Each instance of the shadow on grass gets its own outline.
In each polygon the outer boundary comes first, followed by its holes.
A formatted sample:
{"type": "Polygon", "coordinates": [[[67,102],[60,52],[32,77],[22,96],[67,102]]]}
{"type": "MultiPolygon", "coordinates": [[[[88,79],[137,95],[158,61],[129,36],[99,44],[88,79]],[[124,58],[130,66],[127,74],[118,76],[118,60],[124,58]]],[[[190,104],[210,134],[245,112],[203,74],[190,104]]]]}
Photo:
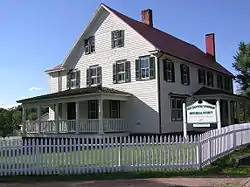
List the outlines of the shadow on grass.
{"type": "Polygon", "coordinates": [[[239,166],[235,165],[235,158],[244,154],[250,153],[250,148],[246,147],[239,150],[237,150],[230,154],[222,158],[217,160],[210,165],[200,170],[189,170],[167,171],[146,171],[128,172],[106,173],[87,174],[75,175],[54,175],[32,176],[4,176],[0,178],[0,182],[21,182],[28,183],[39,182],[72,181],[80,181],[101,180],[105,180],[128,179],[135,179],[158,178],[180,177],[193,178],[200,178],[198,177],[213,178],[238,177],[242,178],[243,177],[248,177],[250,174],[250,166],[239,166]]]}

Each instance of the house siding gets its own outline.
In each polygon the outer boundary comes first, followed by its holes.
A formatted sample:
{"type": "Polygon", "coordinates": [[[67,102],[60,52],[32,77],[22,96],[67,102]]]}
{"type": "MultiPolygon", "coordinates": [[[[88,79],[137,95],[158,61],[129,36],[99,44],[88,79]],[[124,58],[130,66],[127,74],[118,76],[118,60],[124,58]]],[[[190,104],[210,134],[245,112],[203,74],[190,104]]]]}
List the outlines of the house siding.
{"type": "MultiPolygon", "coordinates": [[[[135,81],[135,60],[141,56],[150,55],[148,52],[156,49],[141,36],[125,23],[114,15],[104,10],[103,10],[96,19],[92,27],[85,32],[85,36],[81,38],[83,39],[93,35],[95,36],[95,52],[84,56],[83,51],[84,43],[80,41],[71,54],[68,63],[70,69],[76,68],[80,70],[81,74],[80,87],[86,87],[86,69],[90,66],[99,64],[102,68],[102,86],[112,88],[133,94],[129,101],[125,102],[122,102],[121,107],[122,113],[132,133],[159,133],[159,123],[158,94],[157,79],[155,79],[144,81],[135,81]],[[117,60],[121,60],[126,59],[131,62],[131,83],[113,84],[113,65],[117,60]],[[111,31],[118,30],[118,29],[125,30],[124,47],[112,49],[111,46],[111,31]]],[[[62,89],[66,90],[66,74],[62,79],[62,89]]],[[[51,85],[53,91],[56,91],[55,83],[51,85]]],[[[157,63],[155,63],[155,68],[157,69],[157,63]]],[[[106,116],[106,107],[104,115],[106,116]]],[[[157,78],[157,71],[155,72],[157,78]]],[[[80,117],[86,117],[85,115],[80,117]]]]}
{"type": "MultiPolygon", "coordinates": [[[[191,96],[199,89],[203,86],[209,87],[210,86],[199,84],[198,79],[198,69],[203,67],[201,67],[168,55],[164,55],[160,60],[160,82],[161,90],[160,88],[161,94],[161,123],[162,133],[179,132],[183,131],[183,122],[181,121],[172,121],[171,118],[171,102],[169,94],[170,92],[178,94],[184,94],[191,95],[191,96]],[[166,82],[164,79],[163,59],[164,59],[167,58],[173,61],[174,62],[175,72],[175,82],[166,82]],[[190,85],[185,85],[181,84],[181,77],[180,66],[181,64],[185,64],[189,67],[190,75],[190,85]]],[[[210,87],[211,88],[217,88],[217,72],[213,71],[213,75],[214,87],[210,87]]],[[[195,129],[191,126],[193,125],[188,125],[186,130],[191,131],[195,129]]],[[[189,104],[191,103],[186,103],[189,104]]]]}

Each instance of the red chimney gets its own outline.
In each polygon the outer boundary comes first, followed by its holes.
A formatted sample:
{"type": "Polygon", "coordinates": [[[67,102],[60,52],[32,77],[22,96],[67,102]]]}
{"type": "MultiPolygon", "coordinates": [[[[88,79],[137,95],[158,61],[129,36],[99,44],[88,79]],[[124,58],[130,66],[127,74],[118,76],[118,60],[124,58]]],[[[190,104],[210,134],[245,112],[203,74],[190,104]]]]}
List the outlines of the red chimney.
{"type": "Polygon", "coordinates": [[[215,37],[214,33],[209,33],[211,34],[206,34],[205,38],[206,48],[206,53],[211,56],[215,59],[215,37]]]}
{"type": "Polygon", "coordinates": [[[150,9],[145,9],[147,10],[142,10],[141,13],[141,18],[143,23],[149,25],[149,26],[153,27],[152,12],[152,10],[150,9]]]}

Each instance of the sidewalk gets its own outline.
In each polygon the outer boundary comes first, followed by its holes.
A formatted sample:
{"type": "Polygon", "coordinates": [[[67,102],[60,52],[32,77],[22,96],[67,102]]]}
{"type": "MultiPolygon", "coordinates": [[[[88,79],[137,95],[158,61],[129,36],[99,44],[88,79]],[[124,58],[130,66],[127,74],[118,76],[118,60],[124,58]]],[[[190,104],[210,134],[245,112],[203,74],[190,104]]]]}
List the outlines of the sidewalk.
{"type": "Polygon", "coordinates": [[[51,187],[49,186],[58,187],[117,187],[115,186],[124,187],[169,187],[173,186],[192,187],[203,187],[201,186],[211,187],[215,186],[220,187],[250,187],[250,179],[246,178],[161,178],[157,179],[149,179],[127,180],[123,180],[101,181],[90,181],[68,182],[62,182],[40,183],[29,183],[31,184],[23,183],[12,183],[0,184],[0,187],[51,187]]]}

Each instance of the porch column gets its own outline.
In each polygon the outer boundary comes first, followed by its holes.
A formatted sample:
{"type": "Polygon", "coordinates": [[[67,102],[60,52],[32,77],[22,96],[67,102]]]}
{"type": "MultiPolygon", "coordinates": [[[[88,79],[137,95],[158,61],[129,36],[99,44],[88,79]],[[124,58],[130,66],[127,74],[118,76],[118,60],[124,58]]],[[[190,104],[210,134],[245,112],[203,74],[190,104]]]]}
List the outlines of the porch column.
{"type": "Polygon", "coordinates": [[[228,107],[228,125],[231,125],[232,124],[232,120],[230,119],[232,119],[231,108],[231,101],[229,100],[227,101],[228,107]]]}
{"type": "Polygon", "coordinates": [[[216,101],[216,114],[218,119],[217,120],[217,129],[221,129],[221,117],[220,104],[221,100],[220,99],[216,101]]]}
{"type": "Polygon", "coordinates": [[[99,134],[103,134],[104,133],[103,130],[104,130],[103,125],[103,100],[101,97],[99,100],[99,105],[98,103],[99,109],[99,134]]]}
{"type": "Polygon", "coordinates": [[[56,103],[55,106],[55,120],[56,128],[55,126],[56,133],[59,133],[59,103],[56,103]]]}
{"type": "Polygon", "coordinates": [[[240,112],[239,109],[240,111],[239,103],[240,102],[236,100],[236,114],[237,118],[236,116],[238,123],[240,123],[239,121],[240,115],[239,117],[240,112]]]}
{"type": "Polygon", "coordinates": [[[26,108],[23,104],[22,106],[22,128],[23,134],[26,134],[26,108]]]}
{"type": "Polygon", "coordinates": [[[41,107],[39,106],[37,106],[37,113],[38,127],[38,133],[42,132],[41,131],[41,107]]]}
{"type": "Polygon", "coordinates": [[[80,130],[80,126],[79,115],[79,101],[77,101],[75,105],[76,109],[76,134],[79,134],[80,130]]]}

